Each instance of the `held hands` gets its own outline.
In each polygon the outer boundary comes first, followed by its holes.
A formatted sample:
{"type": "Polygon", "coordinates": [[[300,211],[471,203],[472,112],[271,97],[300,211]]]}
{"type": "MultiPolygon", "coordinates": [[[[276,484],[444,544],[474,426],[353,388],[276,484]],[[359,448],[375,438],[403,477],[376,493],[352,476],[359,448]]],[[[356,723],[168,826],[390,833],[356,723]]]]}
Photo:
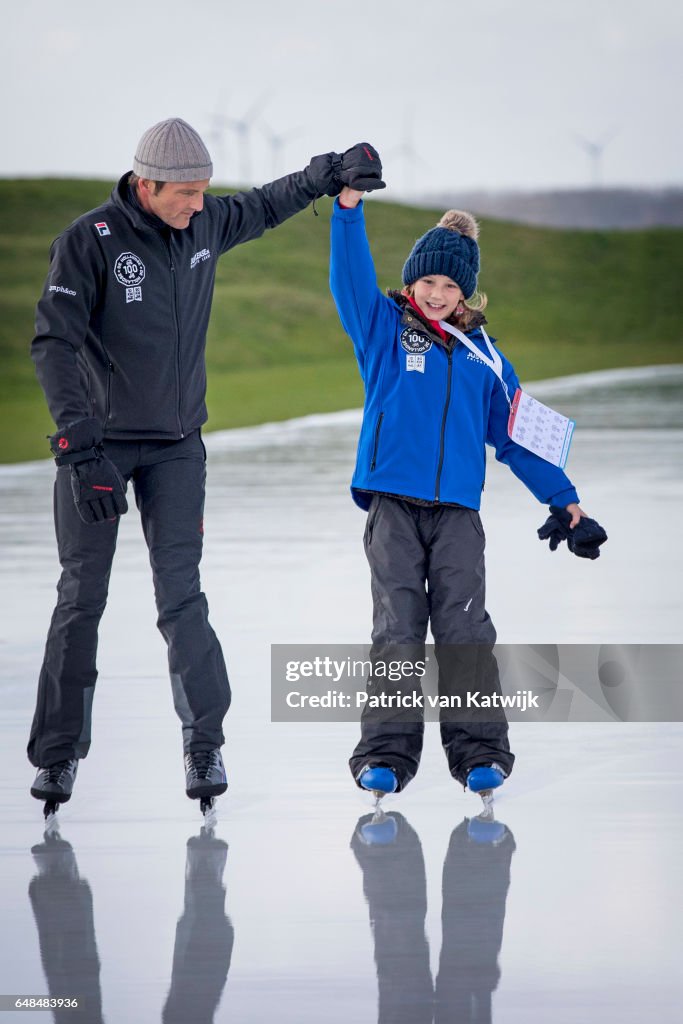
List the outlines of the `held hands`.
{"type": "Polygon", "coordinates": [[[376,149],[368,143],[359,143],[342,153],[329,153],[313,157],[308,165],[307,170],[319,194],[333,197],[338,196],[345,186],[361,192],[385,188],[385,184],[382,180],[382,164],[376,149]]]}
{"type": "Polygon", "coordinates": [[[69,424],[50,438],[50,444],[57,466],[69,465],[71,473],[71,486],[77,510],[82,520],[88,524],[116,519],[128,510],[125,494],[126,484],[113,462],[105,456],[102,446],[102,427],[95,418],[85,418],[69,424]]]}
{"type": "Polygon", "coordinates": [[[352,189],[348,186],[344,186],[340,193],[338,198],[341,206],[347,208],[355,208],[362,199],[364,194],[364,192],[360,190],[352,189]]]}
{"type": "Polygon", "coordinates": [[[566,540],[570,551],[578,557],[594,560],[600,556],[599,548],[608,538],[605,530],[597,521],[588,517],[576,503],[571,503],[565,509],[550,505],[550,516],[537,532],[540,540],[549,540],[550,551],[555,551],[561,542],[566,540]]]}
{"type": "Polygon", "coordinates": [[[371,191],[385,188],[386,186],[382,179],[382,164],[378,153],[375,148],[368,143],[359,143],[347,150],[343,153],[340,175],[342,184],[353,190],[363,191],[371,191]]]}

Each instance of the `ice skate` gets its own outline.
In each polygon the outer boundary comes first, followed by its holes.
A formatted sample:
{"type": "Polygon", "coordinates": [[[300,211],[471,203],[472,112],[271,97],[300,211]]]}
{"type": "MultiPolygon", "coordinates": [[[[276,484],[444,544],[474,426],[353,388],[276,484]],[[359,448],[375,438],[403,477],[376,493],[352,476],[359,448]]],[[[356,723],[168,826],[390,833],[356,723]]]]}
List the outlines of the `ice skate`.
{"type": "Polygon", "coordinates": [[[70,800],[78,768],[78,760],[73,758],[64,760],[44,768],[39,768],[35,779],[30,791],[34,798],[45,801],[44,808],[44,816],[48,824],[59,809],[60,805],[70,800]]]}
{"type": "Polygon", "coordinates": [[[473,792],[479,794],[483,802],[485,811],[492,811],[493,797],[493,791],[502,785],[506,777],[499,765],[493,763],[489,765],[480,765],[471,769],[467,776],[466,787],[473,792]]]}
{"type": "Polygon", "coordinates": [[[214,827],[216,814],[215,809],[215,798],[226,791],[228,787],[225,769],[220,752],[217,748],[211,751],[198,751],[185,753],[184,759],[186,776],[186,794],[191,799],[198,799],[200,803],[200,810],[207,820],[207,827],[214,827]]]}
{"type": "Polygon", "coordinates": [[[367,766],[362,769],[357,778],[358,782],[362,788],[373,793],[375,797],[375,816],[381,813],[380,801],[386,794],[395,792],[398,786],[398,780],[393,770],[384,766],[367,766]]]}

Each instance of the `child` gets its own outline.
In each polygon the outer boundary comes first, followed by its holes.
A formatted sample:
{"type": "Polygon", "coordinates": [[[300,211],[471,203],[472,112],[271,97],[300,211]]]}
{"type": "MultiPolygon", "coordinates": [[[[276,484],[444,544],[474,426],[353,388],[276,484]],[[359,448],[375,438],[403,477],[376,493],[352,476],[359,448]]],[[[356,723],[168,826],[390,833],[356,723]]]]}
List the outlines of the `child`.
{"type": "MultiPolygon", "coordinates": [[[[453,210],[416,242],[403,268],[403,291],[379,292],[364,226],[362,192],[345,187],[335,202],[331,228],[331,288],[344,329],[351,338],[365,388],[365,406],[352,485],[353,498],[368,514],[364,543],[370,567],[374,613],[373,652],[401,644],[413,649],[424,643],[430,621],[442,676],[447,658],[438,654],[475,644],[484,652],[477,669],[486,679],[489,692],[498,688],[497,667],[492,652],[497,634],[485,609],[484,534],[478,512],[485,473],[485,442],[494,446],[498,460],[505,462],[540,501],[555,506],[551,545],[567,537],[584,515],[575,488],[562,470],[512,441],[507,432],[510,404],[519,383],[511,364],[489,344],[483,331],[485,298],[469,303],[475,294],[479,268],[478,227],[472,215],[453,210]],[[442,326],[444,322],[467,336],[461,341],[442,326]],[[502,380],[493,369],[502,359],[502,380]]],[[[380,793],[401,791],[418,770],[424,723],[399,716],[380,722],[363,715],[361,739],[349,762],[358,786],[380,793]]],[[[514,765],[503,714],[483,722],[441,721],[441,737],[452,776],[474,792],[488,791],[502,784],[514,765]]]]}

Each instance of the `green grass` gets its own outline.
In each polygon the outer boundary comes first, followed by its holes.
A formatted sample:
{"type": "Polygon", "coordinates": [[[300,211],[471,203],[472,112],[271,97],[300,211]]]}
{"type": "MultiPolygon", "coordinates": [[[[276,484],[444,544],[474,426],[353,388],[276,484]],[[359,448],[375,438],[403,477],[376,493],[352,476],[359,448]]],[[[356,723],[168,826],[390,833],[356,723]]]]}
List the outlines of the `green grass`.
{"type": "MultiPolygon", "coordinates": [[[[610,367],[683,361],[679,268],[683,263],[683,230],[660,229],[632,232],[573,232],[529,227],[484,220],[481,237],[483,251],[480,287],[489,294],[488,327],[525,381],[610,367]]],[[[327,284],[330,200],[321,200],[316,218],[310,208],[255,242],[237,248],[221,259],[207,347],[210,429],[232,427],[361,405],[362,390],[351,348],[339,324],[327,284]]],[[[55,180],[0,180],[0,359],[0,428],[5,439],[0,460],[15,461],[45,456],[45,436],[53,427],[29,357],[34,308],[47,271],[49,243],[72,219],[106,199],[111,183],[55,180]]],[[[367,203],[368,228],[381,287],[398,286],[403,262],[414,239],[435,223],[438,213],[383,203],[367,203]]]]}

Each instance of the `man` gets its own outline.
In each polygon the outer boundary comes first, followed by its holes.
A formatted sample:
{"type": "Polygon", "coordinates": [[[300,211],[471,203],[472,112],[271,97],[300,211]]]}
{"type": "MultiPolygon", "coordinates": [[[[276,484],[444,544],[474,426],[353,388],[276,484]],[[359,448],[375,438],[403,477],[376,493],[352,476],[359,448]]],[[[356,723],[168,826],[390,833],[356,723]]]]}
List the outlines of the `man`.
{"type": "Polygon", "coordinates": [[[228,787],[220,750],[224,742],[222,722],[230,703],[230,688],[221,648],[211,626],[199,576],[205,484],[205,453],[199,430],[206,420],[205,344],[218,257],[236,245],[257,238],[323,195],[337,195],[343,186],[381,177],[381,164],[373,148],[361,143],[342,154],[316,155],[304,170],[235,196],[205,195],[213,169],[209,153],[197,132],[182,119],[172,118],[154,125],[141,137],[131,171],[123,175],[106,203],[76,220],[53,242],[49,275],[38,305],[32,355],[57,431],[49,440],[58,467],[55,488],[55,522],[62,573],[38,686],[37,704],[28,746],[29,761],[38,768],[31,795],[46,802],[46,813],[70,799],[79,760],[88,755],[96,666],[97,631],[105,605],[120,516],[127,511],[126,486],[131,481],[150,555],[160,630],[167,643],[174,704],[182,724],[187,796],[207,803],[228,787]]]}

